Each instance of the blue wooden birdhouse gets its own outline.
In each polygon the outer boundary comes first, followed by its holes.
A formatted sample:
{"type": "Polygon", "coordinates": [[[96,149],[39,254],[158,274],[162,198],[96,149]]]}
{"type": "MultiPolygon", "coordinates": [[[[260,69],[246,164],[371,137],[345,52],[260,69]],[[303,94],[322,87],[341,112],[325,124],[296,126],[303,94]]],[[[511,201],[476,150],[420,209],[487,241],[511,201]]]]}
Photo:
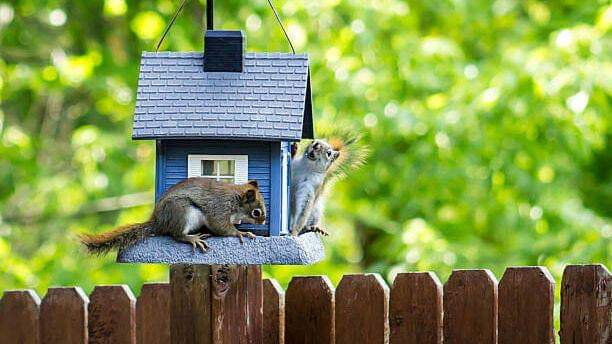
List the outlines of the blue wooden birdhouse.
{"type": "Polygon", "coordinates": [[[240,225],[259,235],[277,236],[289,232],[290,142],[313,138],[312,108],[308,58],[305,54],[273,53],[245,53],[245,38],[242,31],[206,30],[203,52],[143,52],[141,61],[133,128],[133,139],[156,139],[156,198],[173,185],[188,177],[200,176],[230,183],[244,183],[249,179],[257,179],[268,208],[269,218],[265,225],[240,225]]]}
{"type": "Polygon", "coordinates": [[[207,239],[210,249],[205,252],[197,252],[190,246],[165,236],[151,237],[119,252],[117,262],[128,262],[212,264],[311,264],[323,258],[324,252],[321,242],[315,232],[296,236],[283,235],[289,233],[290,213],[290,191],[291,143],[304,139],[313,139],[313,121],[308,55],[283,53],[247,53],[243,31],[212,30],[212,1],[207,1],[207,28],[202,52],[146,52],[142,53],[133,126],[133,140],[156,140],[156,200],[170,187],[186,178],[198,176],[229,183],[243,183],[255,178],[266,203],[268,217],[265,225],[238,225],[238,229],[248,230],[258,235],[255,239],[240,243],[235,237],[215,237],[207,239]]]}

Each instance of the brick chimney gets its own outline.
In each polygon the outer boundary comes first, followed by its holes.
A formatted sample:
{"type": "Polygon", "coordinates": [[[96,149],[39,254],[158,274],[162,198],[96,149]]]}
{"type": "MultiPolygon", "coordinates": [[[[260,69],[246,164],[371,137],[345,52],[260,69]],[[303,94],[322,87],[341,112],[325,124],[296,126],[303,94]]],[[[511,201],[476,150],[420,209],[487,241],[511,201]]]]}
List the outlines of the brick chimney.
{"type": "Polygon", "coordinates": [[[204,49],[204,72],[242,72],[244,63],[245,38],[242,31],[206,30],[205,34],[204,49]]]}

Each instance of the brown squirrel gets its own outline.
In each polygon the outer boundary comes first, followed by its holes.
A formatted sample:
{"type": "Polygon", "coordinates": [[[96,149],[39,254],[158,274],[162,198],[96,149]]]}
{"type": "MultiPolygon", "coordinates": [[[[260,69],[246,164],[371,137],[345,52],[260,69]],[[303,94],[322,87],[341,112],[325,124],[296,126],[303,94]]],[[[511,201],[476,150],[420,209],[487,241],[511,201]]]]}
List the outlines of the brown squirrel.
{"type": "Polygon", "coordinates": [[[159,235],[165,235],[172,236],[175,240],[190,243],[195,251],[196,245],[204,252],[208,247],[204,239],[213,235],[224,236],[236,236],[243,243],[243,235],[253,239],[255,235],[249,232],[242,232],[237,230],[234,225],[242,222],[257,224],[265,224],[266,216],[266,208],[256,180],[251,180],[244,184],[240,185],[219,182],[208,178],[195,177],[187,179],[169,188],[158,201],[149,220],[143,223],[122,226],[108,232],[99,234],[81,234],[80,239],[90,253],[103,254],[113,250],[126,248],[150,236],[159,235]],[[212,234],[199,234],[204,227],[208,228],[212,234]]]}

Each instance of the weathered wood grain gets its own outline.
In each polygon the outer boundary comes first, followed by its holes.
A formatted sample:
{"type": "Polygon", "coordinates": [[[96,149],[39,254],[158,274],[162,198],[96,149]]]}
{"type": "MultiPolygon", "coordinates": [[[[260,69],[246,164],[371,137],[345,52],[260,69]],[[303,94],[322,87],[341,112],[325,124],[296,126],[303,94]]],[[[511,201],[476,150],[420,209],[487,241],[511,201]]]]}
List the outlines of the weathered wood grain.
{"type": "Polygon", "coordinates": [[[135,313],[136,299],[127,285],[116,285],[114,286],[96,286],[90,296],[90,301],[88,309],[89,317],[88,321],[89,329],[89,343],[107,343],[136,344],[135,313]]]}
{"type": "Polygon", "coordinates": [[[334,289],[328,277],[324,276],[309,276],[307,277],[293,277],[288,286],[285,297],[285,339],[287,343],[296,344],[331,344],[335,343],[335,318],[334,289]]]}
{"type": "Polygon", "coordinates": [[[443,315],[443,293],[442,284],[433,272],[411,272],[398,274],[395,279],[391,290],[389,312],[390,334],[390,343],[395,344],[413,344],[442,343],[443,337],[442,327],[443,315]]]}
{"type": "Polygon", "coordinates": [[[42,301],[40,308],[40,327],[42,343],[49,344],[55,343],[62,344],[83,344],[88,342],[88,309],[89,299],[80,287],[65,287],[63,288],[50,288],[42,301]]]}
{"type": "Polygon", "coordinates": [[[247,281],[246,290],[241,292],[247,299],[247,303],[248,319],[247,323],[248,339],[250,343],[263,343],[263,283],[261,267],[257,265],[250,265],[246,267],[247,281]]]}
{"type": "Polygon", "coordinates": [[[263,290],[261,276],[261,270],[259,266],[248,266],[214,265],[212,269],[212,317],[213,331],[212,335],[214,343],[262,343],[263,290]]]}
{"type": "Polygon", "coordinates": [[[206,265],[193,265],[181,264],[179,265],[171,265],[170,272],[171,296],[170,306],[171,322],[171,339],[172,343],[193,343],[197,344],[204,343],[212,343],[212,328],[211,315],[212,311],[211,304],[211,267],[206,265]]]}
{"type": "Polygon", "coordinates": [[[489,270],[454,270],[444,287],[443,296],[444,317],[443,321],[444,335],[444,342],[449,344],[462,343],[468,344],[475,343],[497,343],[498,314],[497,301],[497,280],[489,270]]]}
{"type": "Polygon", "coordinates": [[[498,298],[499,312],[499,344],[523,343],[528,344],[550,344],[555,342],[554,333],[554,318],[553,314],[554,302],[554,280],[547,269],[543,267],[509,267],[505,272],[499,284],[499,294],[498,298]]]}
{"type": "Polygon", "coordinates": [[[153,283],[143,285],[139,296],[137,300],[136,313],[137,342],[141,344],[161,344],[170,343],[170,285],[167,283],[153,283]]]}
{"type": "Polygon", "coordinates": [[[17,291],[5,291],[0,302],[0,344],[12,344],[16,343],[23,344],[35,344],[40,343],[39,322],[39,313],[40,299],[36,293],[32,290],[21,290],[17,291]]]}
{"type": "Polygon", "coordinates": [[[566,267],[562,278],[561,297],[561,320],[560,339],[562,344],[612,344],[612,276],[605,266],[599,265],[570,265],[566,267]]]}
{"type": "Polygon", "coordinates": [[[285,326],[285,296],[284,291],[275,279],[265,279],[263,282],[263,344],[284,344],[285,342],[284,334],[285,326]]]}
{"type": "Polygon", "coordinates": [[[336,344],[349,344],[362,343],[366,344],[377,343],[388,343],[389,337],[388,309],[389,305],[389,288],[379,274],[357,274],[355,275],[345,275],[340,282],[336,291],[336,344]]]}

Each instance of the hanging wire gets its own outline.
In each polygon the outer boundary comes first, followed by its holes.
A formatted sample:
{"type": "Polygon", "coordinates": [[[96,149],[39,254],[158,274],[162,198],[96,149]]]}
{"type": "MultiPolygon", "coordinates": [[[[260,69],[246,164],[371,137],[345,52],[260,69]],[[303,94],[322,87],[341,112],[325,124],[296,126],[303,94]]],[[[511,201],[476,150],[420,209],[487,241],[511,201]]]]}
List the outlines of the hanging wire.
{"type": "Polygon", "coordinates": [[[169,31],[180,14],[186,4],[189,0],[183,0],[181,3],[180,7],[176,10],[170,22],[169,23],[166,27],[163,33],[156,46],[156,47],[155,51],[158,52],[160,47],[169,31]]]}
{"type": "Polygon", "coordinates": [[[275,17],[283,32],[290,46],[293,53],[294,54],[295,54],[295,50],[293,45],[286,31],[278,14],[271,0],[267,0],[269,5],[274,13],[275,17]]]}
{"type": "MultiPolygon", "coordinates": [[[[158,52],[160,47],[162,44],[169,31],[178,17],[189,0],[183,0],[178,8],[173,15],[172,19],[166,27],[163,33],[156,46],[155,52],[158,52]]],[[[276,19],[288,42],[291,48],[293,54],[295,54],[295,50],[293,45],[282,22],[278,13],[271,0],[267,0],[268,3],[274,14],[276,19]]]]}

